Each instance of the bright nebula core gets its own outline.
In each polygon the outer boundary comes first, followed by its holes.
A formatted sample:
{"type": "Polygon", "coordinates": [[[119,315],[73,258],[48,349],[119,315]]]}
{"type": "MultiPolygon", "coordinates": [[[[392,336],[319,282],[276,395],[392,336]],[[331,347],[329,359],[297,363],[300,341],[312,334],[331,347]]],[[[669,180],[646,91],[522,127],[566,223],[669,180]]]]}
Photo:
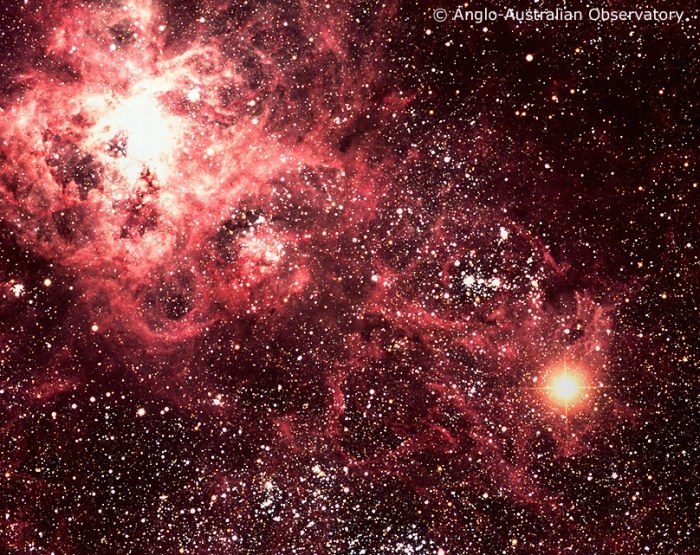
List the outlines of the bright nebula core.
{"type": "MultiPolygon", "coordinates": [[[[700,544],[700,335],[699,23],[696,11],[660,0],[656,9],[687,10],[679,20],[479,21],[453,17],[456,7],[419,1],[19,0],[0,6],[0,555],[403,554],[695,554],[700,544]]],[[[465,6],[472,14],[542,6],[498,1],[465,6]]]]}

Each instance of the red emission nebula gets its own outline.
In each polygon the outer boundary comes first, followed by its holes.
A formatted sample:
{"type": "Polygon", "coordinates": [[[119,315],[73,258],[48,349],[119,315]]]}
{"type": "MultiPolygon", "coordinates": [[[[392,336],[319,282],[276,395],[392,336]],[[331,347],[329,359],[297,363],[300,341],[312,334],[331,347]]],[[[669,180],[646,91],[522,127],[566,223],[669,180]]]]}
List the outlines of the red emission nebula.
{"type": "Polygon", "coordinates": [[[0,554],[276,554],[490,554],[698,553],[698,497],[698,256],[696,91],[679,76],[681,66],[697,77],[697,20],[640,23],[495,21],[485,25],[439,17],[438,6],[423,2],[266,2],[110,0],[92,2],[24,0],[1,11],[0,104],[0,554]]]}

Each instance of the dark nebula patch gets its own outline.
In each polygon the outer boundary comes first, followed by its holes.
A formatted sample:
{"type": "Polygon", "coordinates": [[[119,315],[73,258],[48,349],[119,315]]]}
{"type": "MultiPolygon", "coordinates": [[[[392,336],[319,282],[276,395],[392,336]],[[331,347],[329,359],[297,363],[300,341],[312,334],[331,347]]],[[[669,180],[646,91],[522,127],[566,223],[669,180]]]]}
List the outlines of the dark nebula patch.
{"type": "Polygon", "coordinates": [[[699,327],[698,18],[694,10],[668,2],[606,6],[608,12],[683,11],[681,19],[611,21],[591,18],[588,6],[552,7],[584,14],[581,20],[506,18],[509,9],[546,10],[538,3],[481,3],[450,7],[417,2],[252,2],[156,0],[78,2],[25,0],[0,7],[0,554],[92,555],[251,554],[683,554],[696,553],[699,538],[699,327]]]}

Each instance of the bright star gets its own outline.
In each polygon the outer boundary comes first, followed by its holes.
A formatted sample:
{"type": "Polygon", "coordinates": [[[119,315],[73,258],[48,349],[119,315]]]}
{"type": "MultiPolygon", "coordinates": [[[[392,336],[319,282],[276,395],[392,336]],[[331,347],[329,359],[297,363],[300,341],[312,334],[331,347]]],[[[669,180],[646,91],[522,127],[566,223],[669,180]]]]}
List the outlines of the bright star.
{"type": "Polygon", "coordinates": [[[557,401],[568,404],[576,400],[581,391],[581,386],[576,377],[566,372],[553,377],[550,387],[552,395],[557,401]]]}

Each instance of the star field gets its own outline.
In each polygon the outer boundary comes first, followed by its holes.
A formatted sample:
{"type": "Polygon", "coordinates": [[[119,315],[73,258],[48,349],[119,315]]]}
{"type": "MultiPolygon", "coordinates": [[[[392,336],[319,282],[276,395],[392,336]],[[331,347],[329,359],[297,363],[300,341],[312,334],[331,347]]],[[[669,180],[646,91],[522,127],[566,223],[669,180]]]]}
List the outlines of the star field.
{"type": "MultiPolygon", "coordinates": [[[[691,554],[700,543],[699,448],[700,217],[698,211],[698,13],[675,2],[605,4],[605,10],[674,10],[678,18],[637,20],[471,20],[454,17],[458,6],[420,1],[374,2],[111,0],[91,2],[23,0],[0,7],[0,554],[319,554],[691,554]]],[[[461,6],[458,11],[589,10],[591,6],[513,0],[461,6]]]]}

